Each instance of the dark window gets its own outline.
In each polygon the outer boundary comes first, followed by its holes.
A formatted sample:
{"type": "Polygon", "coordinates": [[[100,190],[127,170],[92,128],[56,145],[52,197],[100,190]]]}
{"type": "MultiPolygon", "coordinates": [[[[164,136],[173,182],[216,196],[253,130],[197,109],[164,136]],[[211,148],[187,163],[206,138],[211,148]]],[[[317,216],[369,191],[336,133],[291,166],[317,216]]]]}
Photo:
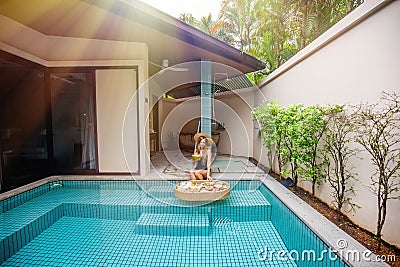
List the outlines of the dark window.
{"type": "Polygon", "coordinates": [[[45,81],[43,72],[28,65],[22,64],[4,59],[0,59],[0,118],[1,140],[0,144],[2,164],[2,190],[6,190],[41,178],[43,174],[48,173],[49,168],[47,140],[46,119],[45,81]]]}
{"type": "Polygon", "coordinates": [[[97,173],[97,160],[95,111],[94,70],[90,68],[46,68],[40,65],[7,53],[0,50],[0,191],[5,191],[35,181],[52,174],[72,173],[77,174],[90,174],[97,173]]]}
{"type": "Polygon", "coordinates": [[[55,169],[60,171],[81,170],[96,170],[96,153],[95,130],[93,75],[92,72],[58,72],[50,74],[50,89],[51,93],[53,146],[54,152],[54,163],[55,169]]]}

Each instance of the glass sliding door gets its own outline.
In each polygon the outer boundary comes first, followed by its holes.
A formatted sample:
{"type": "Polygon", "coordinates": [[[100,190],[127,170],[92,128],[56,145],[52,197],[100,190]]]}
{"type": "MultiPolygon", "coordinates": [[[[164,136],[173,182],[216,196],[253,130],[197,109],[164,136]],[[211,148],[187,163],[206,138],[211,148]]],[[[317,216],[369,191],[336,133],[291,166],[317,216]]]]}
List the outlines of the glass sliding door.
{"type": "Polygon", "coordinates": [[[50,83],[52,110],[52,125],[53,139],[54,159],[55,169],[59,171],[84,170],[96,170],[95,124],[94,103],[94,93],[93,74],[89,72],[58,72],[50,74],[50,83]]]}
{"type": "Polygon", "coordinates": [[[2,191],[8,190],[13,188],[39,179],[49,173],[49,167],[46,122],[46,104],[45,91],[44,72],[34,68],[32,64],[18,63],[4,58],[0,58],[0,124],[1,134],[0,147],[1,151],[2,191]]]}

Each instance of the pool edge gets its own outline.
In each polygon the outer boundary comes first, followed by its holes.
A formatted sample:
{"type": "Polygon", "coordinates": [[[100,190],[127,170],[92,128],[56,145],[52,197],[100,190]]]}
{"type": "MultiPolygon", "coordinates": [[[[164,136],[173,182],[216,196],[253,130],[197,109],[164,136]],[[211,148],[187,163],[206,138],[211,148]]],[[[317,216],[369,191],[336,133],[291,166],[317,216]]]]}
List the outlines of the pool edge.
{"type": "Polygon", "coordinates": [[[266,174],[265,177],[261,179],[261,182],[285,205],[325,243],[332,249],[338,251],[338,255],[353,255],[352,252],[357,250],[360,254],[360,260],[351,260],[344,258],[340,258],[350,266],[359,267],[391,266],[386,263],[381,261],[374,261],[378,257],[372,253],[369,256],[370,261],[363,258],[362,253],[363,251],[370,251],[364,246],[325,217],[277,181],[272,177],[266,174]],[[346,247],[341,250],[338,246],[339,240],[344,240],[346,243],[346,247]],[[321,233],[325,233],[322,236],[321,233]]]}

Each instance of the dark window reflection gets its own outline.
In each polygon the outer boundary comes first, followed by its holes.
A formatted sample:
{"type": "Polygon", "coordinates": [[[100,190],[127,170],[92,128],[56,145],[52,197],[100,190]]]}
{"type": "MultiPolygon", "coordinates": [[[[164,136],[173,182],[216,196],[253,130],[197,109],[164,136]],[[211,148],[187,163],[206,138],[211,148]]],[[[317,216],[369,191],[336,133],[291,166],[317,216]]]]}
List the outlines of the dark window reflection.
{"type": "Polygon", "coordinates": [[[44,81],[44,74],[37,70],[4,60],[0,60],[0,115],[2,170],[2,182],[3,190],[9,189],[38,179],[40,174],[46,173],[49,169],[48,162],[47,137],[46,124],[46,111],[44,81]]]}
{"type": "Polygon", "coordinates": [[[94,109],[93,87],[91,73],[52,73],[50,77],[52,112],[52,117],[54,157],[54,162],[56,170],[91,169],[96,169],[95,136],[94,109]]]}

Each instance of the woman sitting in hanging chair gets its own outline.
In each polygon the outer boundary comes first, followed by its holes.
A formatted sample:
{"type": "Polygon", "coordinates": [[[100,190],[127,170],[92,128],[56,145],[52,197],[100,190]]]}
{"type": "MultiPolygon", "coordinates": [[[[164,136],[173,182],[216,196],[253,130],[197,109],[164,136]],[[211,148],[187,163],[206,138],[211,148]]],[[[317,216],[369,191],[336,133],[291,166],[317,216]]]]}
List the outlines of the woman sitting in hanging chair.
{"type": "Polygon", "coordinates": [[[196,149],[194,153],[194,157],[195,155],[199,156],[197,158],[193,158],[194,160],[194,169],[190,170],[190,179],[193,180],[206,180],[204,179],[212,180],[211,175],[211,169],[212,155],[211,150],[207,148],[213,144],[212,138],[205,137],[203,138],[198,138],[197,148],[196,149]]]}

